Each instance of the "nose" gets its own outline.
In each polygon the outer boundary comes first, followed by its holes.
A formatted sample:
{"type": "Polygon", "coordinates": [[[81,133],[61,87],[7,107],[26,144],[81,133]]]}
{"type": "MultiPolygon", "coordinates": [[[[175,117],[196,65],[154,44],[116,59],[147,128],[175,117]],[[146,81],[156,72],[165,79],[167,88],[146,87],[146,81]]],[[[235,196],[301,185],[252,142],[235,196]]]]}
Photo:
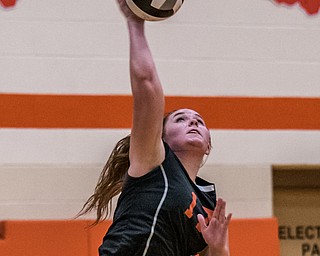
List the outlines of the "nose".
{"type": "Polygon", "coordinates": [[[198,121],[195,119],[191,119],[189,123],[189,126],[194,126],[198,127],[198,121]]]}

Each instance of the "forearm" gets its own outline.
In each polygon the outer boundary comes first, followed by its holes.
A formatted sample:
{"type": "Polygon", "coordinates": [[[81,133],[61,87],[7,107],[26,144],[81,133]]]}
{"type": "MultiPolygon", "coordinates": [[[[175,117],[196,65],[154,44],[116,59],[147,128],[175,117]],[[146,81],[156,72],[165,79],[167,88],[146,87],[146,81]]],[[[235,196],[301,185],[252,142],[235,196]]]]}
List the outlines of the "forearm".
{"type": "Polygon", "coordinates": [[[144,33],[144,21],[131,21],[127,21],[130,41],[130,72],[131,86],[134,103],[134,116],[138,122],[134,122],[135,127],[137,127],[141,130],[148,128],[148,130],[152,130],[160,124],[162,123],[164,108],[164,93],[159,79],[154,61],[144,33]],[[142,120],[146,127],[140,127],[142,120]]]}
{"type": "Polygon", "coordinates": [[[133,92],[140,89],[144,82],[150,82],[154,87],[158,86],[161,87],[159,81],[154,61],[145,36],[144,25],[144,21],[128,21],[128,25],[130,42],[130,75],[132,87],[133,92]]]}
{"type": "Polygon", "coordinates": [[[162,125],[164,109],[164,95],[160,81],[158,77],[156,67],[144,32],[144,21],[127,19],[127,22],[129,32],[130,48],[130,71],[131,87],[133,98],[133,119],[131,131],[130,148],[130,159],[131,163],[139,163],[139,168],[131,169],[131,175],[142,175],[154,167],[154,163],[160,164],[162,160],[162,154],[163,146],[161,138],[162,134],[162,125]]]}

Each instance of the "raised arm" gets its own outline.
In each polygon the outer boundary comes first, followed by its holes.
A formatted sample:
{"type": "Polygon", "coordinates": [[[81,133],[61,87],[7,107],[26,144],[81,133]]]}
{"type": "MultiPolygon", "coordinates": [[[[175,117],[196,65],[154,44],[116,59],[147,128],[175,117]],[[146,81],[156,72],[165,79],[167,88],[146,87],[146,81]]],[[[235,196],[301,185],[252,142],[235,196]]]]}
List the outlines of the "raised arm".
{"type": "Polygon", "coordinates": [[[128,8],[124,0],[118,0],[119,5],[127,20],[130,46],[130,71],[131,87],[133,98],[133,121],[131,133],[129,158],[130,162],[129,174],[136,177],[144,175],[163,161],[164,157],[164,147],[161,139],[162,133],[162,122],[164,110],[164,97],[162,88],[150,50],[145,36],[144,25],[144,21],[134,15],[128,8]]]}

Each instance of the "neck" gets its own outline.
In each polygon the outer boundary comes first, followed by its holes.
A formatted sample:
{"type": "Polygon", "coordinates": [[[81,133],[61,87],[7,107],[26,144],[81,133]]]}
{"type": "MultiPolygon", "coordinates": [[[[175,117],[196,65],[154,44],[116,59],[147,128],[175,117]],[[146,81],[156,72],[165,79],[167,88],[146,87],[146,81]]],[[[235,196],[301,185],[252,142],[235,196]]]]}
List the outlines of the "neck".
{"type": "Polygon", "coordinates": [[[182,164],[183,165],[192,181],[195,182],[195,180],[201,166],[203,159],[203,154],[197,154],[193,151],[179,151],[174,153],[176,154],[182,164]]]}

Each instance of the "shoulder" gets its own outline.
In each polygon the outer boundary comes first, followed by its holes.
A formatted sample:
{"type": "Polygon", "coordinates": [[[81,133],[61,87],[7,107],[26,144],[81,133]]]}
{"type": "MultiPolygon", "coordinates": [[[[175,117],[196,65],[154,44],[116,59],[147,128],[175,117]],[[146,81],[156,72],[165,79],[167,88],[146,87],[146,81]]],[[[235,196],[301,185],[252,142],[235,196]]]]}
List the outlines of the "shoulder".
{"type": "Polygon", "coordinates": [[[128,174],[132,177],[140,177],[148,173],[155,168],[162,164],[165,159],[167,153],[166,152],[166,146],[165,146],[163,141],[161,139],[161,142],[157,143],[152,150],[152,152],[148,152],[147,153],[148,149],[146,149],[144,154],[139,154],[131,153],[130,161],[130,165],[128,170],[128,174]]]}

